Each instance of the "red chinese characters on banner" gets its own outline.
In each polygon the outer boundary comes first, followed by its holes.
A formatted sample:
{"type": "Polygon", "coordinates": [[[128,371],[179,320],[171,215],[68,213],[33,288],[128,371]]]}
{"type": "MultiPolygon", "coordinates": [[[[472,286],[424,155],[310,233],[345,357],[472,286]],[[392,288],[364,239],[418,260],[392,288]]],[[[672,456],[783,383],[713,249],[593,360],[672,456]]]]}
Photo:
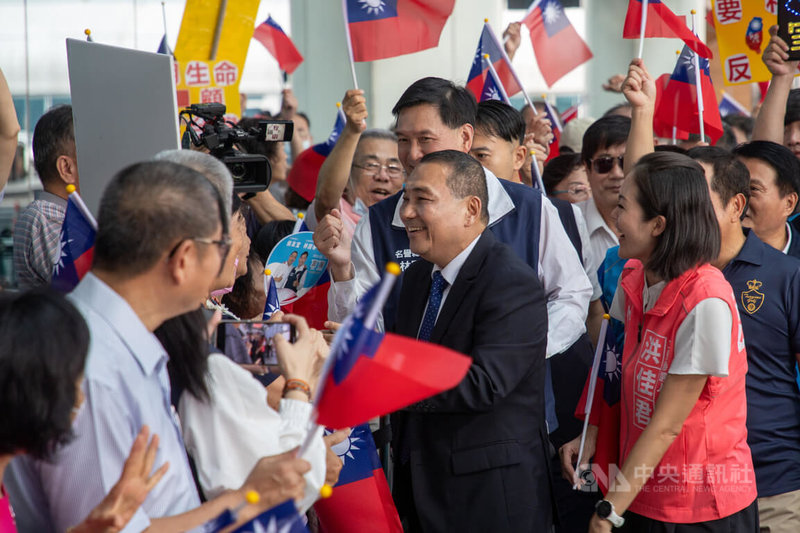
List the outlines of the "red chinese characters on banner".
{"type": "Polygon", "coordinates": [[[633,422],[636,427],[644,429],[650,421],[658,393],[666,376],[665,369],[667,365],[666,354],[666,338],[647,329],[644,339],[644,349],[640,354],[635,366],[634,389],[634,411],[633,422]]]}
{"type": "Polygon", "coordinates": [[[181,84],[180,83],[180,66],[178,62],[174,60],[173,61],[173,72],[174,82],[176,87],[181,84]]]}
{"type": "Polygon", "coordinates": [[[769,12],[770,14],[775,15],[777,14],[777,0],[764,0],[764,6],[765,10],[769,12]]]}
{"type": "Polygon", "coordinates": [[[717,0],[714,6],[714,12],[720,24],[728,24],[738,22],[742,20],[742,9],[741,0],[717,0]]]}
{"type": "Polygon", "coordinates": [[[728,57],[725,63],[725,74],[728,81],[730,83],[744,82],[752,80],[752,76],[749,59],[746,54],[739,54],[728,57]]]}
{"type": "Polygon", "coordinates": [[[212,87],[210,88],[204,88],[200,90],[200,103],[220,103],[225,104],[225,99],[224,90],[220,88],[212,87]]]}
{"type": "Polygon", "coordinates": [[[210,85],[210,81],[209,68],[207,64],[201,61],[189,61],[185,71],[185,78],[187,86],[203,86],[210,85]]]}
{"type": "Polygon", "coordinates": [[[234,64],[226,60],[224,60],[215,64],[213,68],[214,78],[214,82],[217,86],[224,87],[235,84],[238,79],[238,67],[234,64]]]}

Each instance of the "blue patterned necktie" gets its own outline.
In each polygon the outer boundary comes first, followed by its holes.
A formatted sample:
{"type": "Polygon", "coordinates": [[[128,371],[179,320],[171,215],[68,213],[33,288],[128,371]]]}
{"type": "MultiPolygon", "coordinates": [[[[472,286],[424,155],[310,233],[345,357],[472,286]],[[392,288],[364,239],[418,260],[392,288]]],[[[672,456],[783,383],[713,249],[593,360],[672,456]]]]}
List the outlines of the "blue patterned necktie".
{"type": "Polygon", "coordinates": [[[439,271],[433,272],[433,278],[428,302],[419,333],[418,339],[426,341],[430,340],[431,334],[437,319],[438,312],[441,305],[444,291],[448,284],[439,271]]]}

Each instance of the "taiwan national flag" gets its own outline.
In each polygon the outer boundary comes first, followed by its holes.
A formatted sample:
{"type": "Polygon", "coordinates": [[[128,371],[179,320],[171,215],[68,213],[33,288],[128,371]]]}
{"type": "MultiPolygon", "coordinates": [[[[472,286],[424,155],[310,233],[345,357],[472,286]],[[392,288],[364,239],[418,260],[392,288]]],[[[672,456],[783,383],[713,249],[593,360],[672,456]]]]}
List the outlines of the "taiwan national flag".
{"type": "Polygon", "coordinates": [[[549,102],[545,100],[544,102],[546,117],[550,120],[552,129],[553,139],[550,144],[550,150],[548,156],[547,161],[559,155],[560,151],[559,147],[560,145],[560,136],[563,128],[560,121],[558,112],[551,106],[549,102]]]}
{"type": "MultiPolygon", "coordinates": [[[[646,0],[647,17],[644,37],[661,37],[681,39],[688,46],[702,57],[709,59],[713,58],[713,51],[704,43],[686,26],[684,17],[677,16],[665,5],[659,0],[646,0]]],[[[623,38],[633,39],[640,38],[643,6],[643,0],[630,0],[623,29],[623,38]]]]}
{"type": "Polygon", "coordinates": [[[253,37],[263,45],[275,58],[278,62],[281,70],[290,74],[302,63],[303,57],[280,26],[269,16],[267,20],[255,28],[253,37]]]}
{"type": "Polygon", "coordinates": [[[343,462],[343,467],[330,498],[318,500],[314,506],[320,521],[321,530],[325,533],[402,533],[403,529],[386,480],[368,423],[354,427],[348,438],[332,448],[343,462]]]}
{"type": "MultiPolygon", "coordinates": [[[[653,121],[653,129],[656,136],[665,139],[684,140],[688,140],[689,136],[689,132],[673,126],[677,121],[677,114],[681,111],[675,107],[668,114],[665,110],[661,116],[655,115],[653,121]]],[[[665,73],[655,80],[656,88],[656,92],[655,109],[658,110],[662,101],[664,92],[672,75],[665,73]]]]}
{"type": "Polygon", "coordinates": [[[64,293],[70,292],[90,269],[92,264],[97,223],[72,185],[67,187],[70,192],[60,238],[60,250],[58,262],[55,266],[51,283],[52,288],[64,293]]]}
{"type": "Polygon", "coordinates": [[[751,113],[739,102],[727,93],[723,92],[722,94],[722,98],[718,106],[721,118],[729,115],[738,115],[750,117],[751,113]]]}
{"type": "Polygon", "coordinates": [[[522,22],[528,28],[535,56],[543,77],[548,86],[552,86],[555,82],[580,65],[592,58],[593,54],[571,24],[565,13],[562,4],[557,0],[535,0],[522,22]]]}
{"type": "Polygon", "coordinates": [[[164,34],[161,41],[158,50],[157,48],[157,53],[161,54],[172,55],[173,55],[167,41],[167,36],[168,35],[164,34]]]}
{"type": "Polygon", "coordinates": [[[483,89],[480,96],[479,101],[495,100],[503,102],[511,106],[510,102],[500,81],[490,70],[487,74],[483,89]]]}
{"type": "Polygon", "coordinates": [[[471,358],[441,346],[394,334],[377,332],[364,325],[368,314],[382,308],[384,303],[378,296],[380,282],[362,297],[353,313],[342,325],[336,336],[320,381],[323,385],[318,392],[316,403],[319,423],[331,428],[351,427],[392,412],[456,386],[465,376],[471,364],[471,358]]]}
{"type": "Polygon", "coordinates": [[[483,27],[475,55],[473,59],[466,86],[471,91],[478,101],[481,101],[485,83],[490,71],[484,55],[489,54],[488,62],[491,62],[508,97],[512,96],[521,91],[521,88],[515,79],[504,51],[488,23],[485,23],[483,27]]]}
{"type": "Polygon", "coordinates": [[[287,177],[287,182],[291,189],[309,202],[313,201],[316,191],[316,185],[319,171],[323,163],[334,147],[346,124],[346,118],[340,107],[338,107],[336,121],[328,138],[323,142],[314,145],[300,153],[293,162],[287,177]]]}
{"type": "MultiPolygon", "coordinates": [[[[609,480],[613,479],[614,469],[621,467],[619,455],[621,375],[622,371],[622,352],[620,339],[624,339],[623,324],[614,319],[610,319],[602,347],[591,411],[588,415],[585,413],[591,375],[588,379],[581,398],[576,409],[575,416],[581,419],[588,416],[590,424],[598,426],[597,440],[592,469],[595,478],[598,482],[603,493],[607,493],[609,480]]],[[[585,457],[582,461],[589,462],[590,457],[585,457]]]]}
{"type": "Polygon", "coordinates": [[[565,125],[571,121],[578,117],[580,103],[573,105],[566,109],[561,115],[561,121],[562,125],[565,125]]]}
{"type": "MultiPolygon", "coordinates": [[[[288,500],[268,510],[230,532],[233,533],[265,533],[269,532],[282,533],[309,533],[292,500],[288,500]]],[[[224,530],[237,520],[236,514],[230,510],[226,510],[215,519],[204,526],[204,530],[216,533],[224,530]]]]}
{"type": "Polygon", "coordinates": [[[266,296],[266,300],[262,318],[262,320],[269,320],[275,312],[280,311],[280,303],[276,286],[272,275],[265,272],[264,280],[266,296]]]}
{"type": "Polygon", "coordinates": [[[441,32],[454,7],[455,0],[344,0],[345,14],[351,42],[354,61],[359,62],[388,58],[416,52],[438,46],[441,32]]]}
{"type": "MultiPolygon", "coordinates": [[[[664,90],[655,112],[654,118],[660,121],[690,133],[700,133],[698,106],[698,88],[696,82],[695,58],[688,46],[684,46],[673,72],[664,90]]],[[[700,70],[700,96],[703,102],[703,117],[705,134],[710,138],[713,145],[722,135],[723,130],[714,87],[711,81],[709,69],[709,60],[702,57],[697,57],[700,70]]]]}

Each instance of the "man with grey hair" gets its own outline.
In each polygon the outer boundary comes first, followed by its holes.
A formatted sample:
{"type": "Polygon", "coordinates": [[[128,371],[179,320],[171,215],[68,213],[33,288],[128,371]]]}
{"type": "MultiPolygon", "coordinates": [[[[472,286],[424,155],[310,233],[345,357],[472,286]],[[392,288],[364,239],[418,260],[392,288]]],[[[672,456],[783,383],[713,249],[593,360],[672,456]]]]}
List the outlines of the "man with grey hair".
{"type": "Polygon", "coordinates": [[[346,125],[335,146],[322,165],[318,177],[315,197],[308,209],[306,224],[313,231],[317,226],[317,222],[334,210],[352,237],[355,226],[370,206],[398,192],[402,187],[406,175],[398,156],[397,136],[391,131],[379,129],[366,130],[367,108],[363,90],[348,90],[342,103],[342,109],[346,118],[346,125]]]}
{"type": "MultiPolygon", "coordinates": [[[[146,425],[159,436],[158,463],[169,462],[169,470],[132,517],[125,531],[142,531],[151,527],[166,531],[185,531],[200,526],[227,508],[239,507],[247,490],[257,490],[266,508],[289,498],[302,497],[307,462],[287,456],[261,459],[239,490],[231,491],[201,506],[185,451],[181,432],[171,408],[166,352],[152,333],[163,321],[200,307],[225,261],[231,243],[224,201],[216,187],[201,174],[187,166],[165,161],[152,161],[132,165],[119,172],[109,184],[100,202],[93,268],[69,296],[89,324],[91,340],[82,386],[85,400],[74,420],[74,440],[56,452],[51,463],[22,458],[12,464],[5,480],[20,531],[64,531],[80,521],[115,484],[139,427],[146,425]]],[[[252,516],[258,510],[251,507],[244,510],[252,516]]]]}
{"type": "Polygon", "coordinates": [[[216,158],[206,153],[193,150],[175,149],[161,151],[154,157],[154,161],[168,161],[189,167],[206,177],[217,189],[226,208],[226,219],[230,219],[231,211],[231,201],[234,190],[232,177],[226,165],[216,158]]]}

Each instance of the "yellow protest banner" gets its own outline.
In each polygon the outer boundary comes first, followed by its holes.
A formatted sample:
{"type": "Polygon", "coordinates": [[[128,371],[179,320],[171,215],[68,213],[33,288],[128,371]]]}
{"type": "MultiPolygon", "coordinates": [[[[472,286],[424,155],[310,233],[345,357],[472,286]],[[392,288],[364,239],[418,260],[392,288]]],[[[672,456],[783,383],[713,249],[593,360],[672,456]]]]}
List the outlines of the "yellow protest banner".
{"type": "Polygon", "coordinates": [[[241,115],[239,84],[254,27],[260,0],[187,0],[175,50],[175,77],[179,107],[185,107],[192,103],[221,103],[226,105],[226,118],[237,120],[241,115]]]}
{"type": "Polygon", "coordinates": [[[777,23],[777,0],[715,0],[713,7],[714,24],[719,48],[719,57],[724,75],[724,82],[727,86],[747,83],[769,81],[772,77],[760,57],[769,41],[768,29],[777,23]]]}

